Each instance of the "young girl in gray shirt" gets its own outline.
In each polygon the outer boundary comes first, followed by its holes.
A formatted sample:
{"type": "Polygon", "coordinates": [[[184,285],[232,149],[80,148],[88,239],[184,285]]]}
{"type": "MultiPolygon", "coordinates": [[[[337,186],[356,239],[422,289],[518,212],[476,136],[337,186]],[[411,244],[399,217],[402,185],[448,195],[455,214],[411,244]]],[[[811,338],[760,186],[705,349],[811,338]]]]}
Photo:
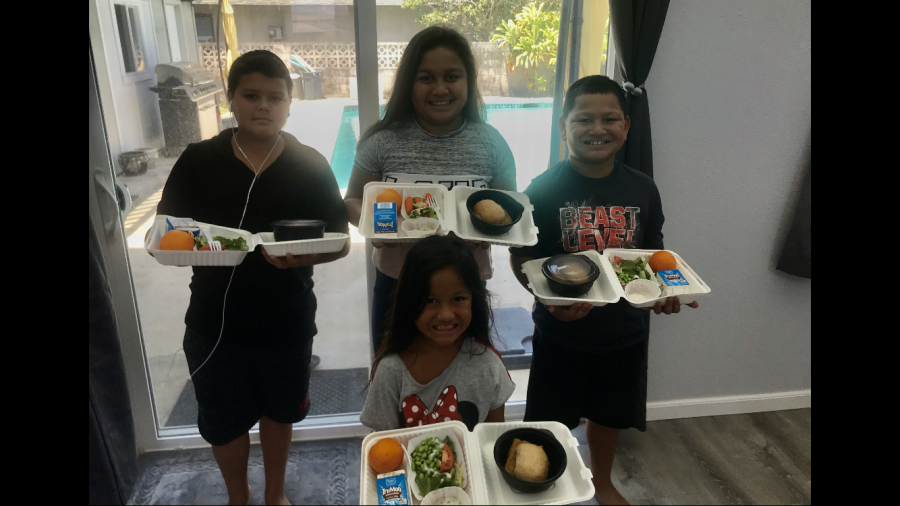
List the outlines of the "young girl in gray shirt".
{"type": "Polygon", "coordinates": [[[468,245],[457,237],[431,236],[417,242],[409,252],[401,274],[385,337],[385,344],[375,356],[369,390],[360,418],[363,424],[376,430],[385,430],[425,425],[454,420],[461,421],[471,430],[479,422],[504,422],[504,404],[513,393],[515,386],[497,351],[491,346],[490,331],[492,319],[488,292],[481,281],[478,265],[468,245]]]}

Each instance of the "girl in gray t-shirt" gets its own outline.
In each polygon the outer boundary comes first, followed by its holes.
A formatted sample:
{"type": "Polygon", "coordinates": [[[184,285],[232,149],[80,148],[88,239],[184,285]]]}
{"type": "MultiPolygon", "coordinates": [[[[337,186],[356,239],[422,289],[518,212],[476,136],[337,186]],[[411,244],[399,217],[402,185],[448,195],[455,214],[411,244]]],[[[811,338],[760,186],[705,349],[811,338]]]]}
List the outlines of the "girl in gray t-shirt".
{"type": "MultiPolygon", "coordinates": [[[[361,134],[345,198],[350,223],[359,226],[364,186],[369,182],[420,183],[443,184],[450,189],[458,185],[516,191],[515,160],[508,144],[496,129],[485,122],[484,103],[477,86],[477,67],[469,42],[452,28],[433,26],[422,30],[411,39],[404,52],[396,74],[393,89],[383,118],[361,134]]],[[[389,297],[395,286],[409,249],[409,245],[385,244],[373,239],[372,261],[377,269],[372,301],[371,322],[374,348],[377,352],[381,345],[386,314],[390,306],[389,297]]],[[[489,243],[472,244],[482,280],[490,279],[493,273],[489,243]]]]}
{"type": "Polygon", "coordinates": [[[478,265],[470,248],[460,239],[447,236],[431,236],[417,242],[410,251],[402,271],[383,347],[375,356],[370,386],[360,420],[365,425],[377,430],[386,430],[458,420],[464,422],[470,430],[479,422],[504,422],[504,404],[513,393],[515,386],[497,352],[491,345],[490,331],[492,319],[488,293],[480,279],[478,265]]]}

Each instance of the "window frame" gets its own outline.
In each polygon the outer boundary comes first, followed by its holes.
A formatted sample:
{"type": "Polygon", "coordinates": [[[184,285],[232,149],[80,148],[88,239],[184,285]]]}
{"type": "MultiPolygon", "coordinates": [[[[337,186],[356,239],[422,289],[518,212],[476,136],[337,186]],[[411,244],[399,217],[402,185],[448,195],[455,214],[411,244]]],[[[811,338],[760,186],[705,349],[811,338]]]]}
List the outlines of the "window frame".
{"type": "MultiPolygon", "coordinates": [[[[115,25],[113,32],[116,39],[115,45],[118,56],[119,67],[122,74],[123,82],[128,84],[152,79],[154,75],[153,69],[145,68],[145,70],[128,72],[125,62],[125,55],[123,50],[121,36],[118,24],[119,20],[116,10],[116,6],[124,6],[126,15],[126,24],[129,36],[133,45],[135,41],[135,37],[132,31],[132,12],[129,8],[134,8],[138,16],[136,23],[141,31],[139,42],[142,48],[149,48],[147,40],[144,34],[148,32],[145,23],[146,13],[141,2],[132,0],[117,0],[110,3],[110,7],[113,21],[115,25]]],[[[144,49],[144,57],[145,67],[149,67],[147,60],[147,50],[144,49]]],[[[137,67],[137,59],[133,54],[135,67],[137,67]]]]}

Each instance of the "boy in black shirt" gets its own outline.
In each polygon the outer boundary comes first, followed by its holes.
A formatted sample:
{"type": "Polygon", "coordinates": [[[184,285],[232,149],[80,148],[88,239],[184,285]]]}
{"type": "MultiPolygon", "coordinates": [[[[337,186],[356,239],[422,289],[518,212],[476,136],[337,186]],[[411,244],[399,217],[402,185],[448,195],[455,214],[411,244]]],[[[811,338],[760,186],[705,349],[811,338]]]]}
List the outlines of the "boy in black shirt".
{"type": "MultiPolygon", "coordinates": [[[[573,83],[567,92],[558,127],[570,150],[569,157],[534,179],[524,193],[530,197],[539,234],[536,246],[510,249],[512,269],[520,283],[527,288],[527,279],[521,269],[524,262],[557,254],[608,248],[663,249],[662,225],[664,220],[659,193],[653,180],[614,159],[626,139],[631,120],[624,113],[625,94],[619,85],[605,76],[588,76],[573,83]]],[[[634,427],[644,432],[646,417],[646,382],[649,311],[632,307],[624,300],[598,308],[582,302],[569,306],[545,306],[536,300],[534,311],[533,360],[529,378],[525,421],[558,421],[573,429],[585,418],[596,497],[600,504],[628,504],[611,483],[611,472],[619,430],[634,427]]],[[[680,312],[680,304],[676,296],[654,306],[655,314],[680,312]]]]}
{"type": "MultiPolygon", "coordinates": [[[[210,443],[227,488],[230,504],[247,504],[250,498],[247,471],[250,443],[248,431],[258,422],[264,464],[266,504],[285,504],[284,479],[293,423],[301,421],[309,411],[310,364],[317,304],[313,289],[313,266],[343,258],[349,251],[349,239],[340,253],[278,257],[268,256],[261,248],[250,252],[237,267],[194,267],[183,348],[191,373],[199,409],[198,424],[201,436],[210,443]]],[[[238,128],[221,131],[216,137],[188,146],[169,174],[157,212],[256,233],[272,231],[271,222],[283,219],[312,219],[326,221],[326,232],[348,233],[348,220],[342,197],[328,161],[319,153],[282,130],[289,114],[292,81],[282,60],[268,50],[251,51],[236,59],[228,76],[228,96],[238,128]]]]}

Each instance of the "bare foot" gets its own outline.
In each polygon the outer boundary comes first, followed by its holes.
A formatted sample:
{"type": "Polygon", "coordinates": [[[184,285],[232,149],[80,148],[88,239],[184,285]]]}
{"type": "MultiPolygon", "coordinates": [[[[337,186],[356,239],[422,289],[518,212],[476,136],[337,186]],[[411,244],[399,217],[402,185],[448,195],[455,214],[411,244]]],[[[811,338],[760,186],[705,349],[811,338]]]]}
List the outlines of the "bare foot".
{"type": "Polygon", "coordinates": [[[630,504],[617,490],[611,483],[609,485],[601,487],[595,487],[595,497],[600,505],[628,505],[630,504]]]}
{"type": "Polygon", "coordinates": [[[246,496],[242,494],[238,496],[232,497],[229,493],[229,505],[249,505],[252,495],[252,490],[249,483],[247,487],[246,496]]]}

